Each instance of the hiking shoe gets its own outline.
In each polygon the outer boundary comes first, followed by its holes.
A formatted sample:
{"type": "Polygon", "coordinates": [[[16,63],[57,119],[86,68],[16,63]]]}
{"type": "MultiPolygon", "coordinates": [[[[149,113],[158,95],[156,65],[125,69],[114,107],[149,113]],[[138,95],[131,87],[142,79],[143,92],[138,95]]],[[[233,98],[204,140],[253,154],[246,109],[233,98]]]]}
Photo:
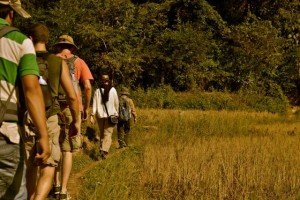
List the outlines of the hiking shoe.
{"type": "Polygon", "coordinates": [[[55,186],[54,185],[53,190],[54,195],[59,195],[61,188],[61,186],[55,186]]]}
{"type": "Polygon", "coordinates": [[[108,153],[109,152],[107,152],[100,150],[100,156],[102,160],[105,160],[108,153]]]}
{"type": "Polygon", "coordinates": [[[69,193],[67,192],[68,193],[63,194],[65,193],[60,193],[59,196],[59,200],[67,200],[71,199],[71,197],[69,193]]]}
{"type": "Polygon", "coordinates": [[[106,159],[106,155],[104,154],[102,154],[100,155],[102,160],[105,160],[106,159]]]}
{"type": "Polygon", "coordinates": [[[59,195],[61,188],[61,186],[56,186],[54,184],[50,192],[49,193],[48,197],[51,198],[55,198],[59,195]]]}
{"type": "Polygon", "coordinates": [[[100,137],[98,136],[96,136],[94,140],[97,142],[100,141],[100,137]]]}

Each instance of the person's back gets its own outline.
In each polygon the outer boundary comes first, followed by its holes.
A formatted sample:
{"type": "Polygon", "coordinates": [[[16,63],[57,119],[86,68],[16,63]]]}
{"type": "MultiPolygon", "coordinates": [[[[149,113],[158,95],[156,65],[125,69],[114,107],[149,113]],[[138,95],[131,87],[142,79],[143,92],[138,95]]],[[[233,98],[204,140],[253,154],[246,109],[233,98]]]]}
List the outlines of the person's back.
{"type": "Polygon", "coordinates": [[[80,82],[83,87],[83,91],[84,95],[82,95],[80,88],[79,91],[79,95],[78,95],[80,110],[82,112],[83,120],[84,121],[87,119],[89,111],[88,112],[91,99],[91,82],[93,79],[93,77],[88,66],[83,59],[78,56],[73,54],[74,51],[78,50],[78,48],[74,41],[72,37],[68,35],[60,35],[56,43],[55,42],[54,47],[57,53],[56,55],[60,57],[70,63],[73,63],[74,67],[75,68],[70,71],[72,71],[72,75],[73,77],[73,74],[75,79],[80,82]],[[84,96],[84,100],[82,100],[82,96],[84,96]]]}
{"type": "MultiPolygon", "coordinates": [[[[71,53],[78,48],[75,44],[72,37],[67,35],[62,35],[58,39],[58,41],[53,45],[57,52],[57,56],[63,59],[67,62],[69,62],[69,70],[72,77],[74,83],[74,79],[82,82],[84,87],[85,97],[86,98],[84,108],[82,108],[81,99],[81,92],[79,87],[78,99],[80,111],[82,111],[84,120],[88,114],[88,110],[91,96],[91,87],[90,82],[93,78],[85,62],[80,58],[71,53]]],[[[62,167],[63,169],[60,178],[60,169],[57,169],[55,181],[56,187],[61,187],[60,199],[65,199],[69,198],[69,194],[67,192],[67,186],[72,167],[72,157],[74,152],[78,152],[82,145],[82,136],[78,135],[75,137],[70,138],[67,130],[66,129],[62,136],[61,148],[62,152],[62,167]]],[[[69,108],[67,105],[66,107],[62,100],[60,104],[62,112],[65,117],[67,126],[71,118],[69,108]]],[[[72,85],[76,86],[76,84],[72,85]]]]}
{"type": "Polygon", "coordinates": [[[128,147],[129,138],[129,134],[131,127],[131,118],[133,118],[135,124],[137,121],[137,113],[134,104],[133,100],[128,96],[130,96],[129,89],[125,87],[122,87],[120,99],[120,104],[119,115],[121,119],[118,124],[117,126],[118,136],[119,149],[123,148],[124,147],[128,147]],[[128,106],[130,108],[125,108],[128,106]]]}
{"type": "MultiPolygon", "coordinates": [[[[40,143],[39,147],[41,151],[35,155],[36,162],[42,162],[48,159],[50,152],[45,120],[45,112],[40,111],[44,106],[41,89],[39,88],[38,77],[38,69],[35,57],[34,49],[31,41],[23,34],[17,31],[13,31],[6,34],[0,38],[0,94],[1,98],[0,139],[0,164],[1,168],[0,173],[0,199],[27,199],[27,195],[24,160],[25,155],[23,142],[20,136],[22,130],[20,125],[24,119],[18,114],[22,114],[21,109],[18,105],[21,105],[21,99],[25,100],[27,108],[33,117],[33,121],[39,131],[40,143]]],[[[15,2],[0,0],[0,29],[12,25],[15,12],[28,19],[30,16],[26,11],[21,8],[21,2],[17,0],[15,2]]]]}

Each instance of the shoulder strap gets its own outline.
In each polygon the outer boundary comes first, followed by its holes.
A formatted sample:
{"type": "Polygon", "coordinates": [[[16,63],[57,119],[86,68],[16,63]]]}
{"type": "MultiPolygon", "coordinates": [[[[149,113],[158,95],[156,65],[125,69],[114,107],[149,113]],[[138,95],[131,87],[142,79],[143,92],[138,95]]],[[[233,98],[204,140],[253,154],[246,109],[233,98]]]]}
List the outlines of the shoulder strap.
{"type": "Polygon", "coordinates": [[[46,51],[41,52],[37,51],[39,52],[36,52],[36,56],[38,57],[42,57],[44,60],[48,60],[47,59],[50,54],[50,53],[46,51]]]}
{"type": "MultiPolygon", "coordinates": [[[[0,125],[1,127],[4,118],[5,112],[6,114],[7,106],[8,102],[10,101],[13,94],[15,90],[15,87],[13,87],[13,89],[9,95],[5,103],[3,104],[1,100],[0,103],[2,104],[0,110],[1,110],[0,113],[1,114],[0,119],[0,125]]],[[[1,82],[0,80],[0,84],[2,88],[1,82]]]]}
{"type": "MultiPolygon", "coordinates": [[[[64,60],[68,63],[73,63],[74,65],[74,63],[78,57],[79,56],[74,55],[73,57],[67,58],[64,60]]],[[[72,66],[75,67],[75,65],[72,66]]],[[[72,68],[72,70],[73,70],[73,69],[72,68]]]]}
{"type": "Polygon", "coordinates": [[[102,101],[103,105],[104,104],[105,109],[108,116],[109,118],[108,110],[106,104],[103,100],[103,95],[101,87],[99,89],[100,91],[102,99],[101,97],[102,101]]]}
{"type": "Polygon", "coordinates": [[[78,56],[75,55],[69,58],[64,59],[67,63],[70,73],[72,80],[73,81],[78,82],[76,79],[74,73],[75,75],[75,71],[76,65],[75,67],[75,62],[78,57],[78,56]]]}
{"type": "Polygon", "coordinates": [[[69,58],[64,59],[71,62],[73,62],[79,57],[75,55],[69,58]]]}
{"type": "MultiPolygon", "coordinates": [[[[1,104],[1,108],[0,125],[1,125],[4,118],[5,113],[7,108],[7,104],[10,100],[14,92],[15,88],[15,86],[9,95],[8,99],[7,100],[4,104],[1,101],[2,106],[1,104]]],[[[20,30],[14,27],[9,26],[5,26],[0,28],[0,38],[1,38],[8,33],[12,31],[18,31],[20,30]]]]}
{"type": "Polygon", "coordinates": [[[20,30],[16,28],[11,26],[3,26],[5,27],[1,27],[0,30],[0,38],[7,34],[8,33],[12,31],[18,31],[20,30]]]}

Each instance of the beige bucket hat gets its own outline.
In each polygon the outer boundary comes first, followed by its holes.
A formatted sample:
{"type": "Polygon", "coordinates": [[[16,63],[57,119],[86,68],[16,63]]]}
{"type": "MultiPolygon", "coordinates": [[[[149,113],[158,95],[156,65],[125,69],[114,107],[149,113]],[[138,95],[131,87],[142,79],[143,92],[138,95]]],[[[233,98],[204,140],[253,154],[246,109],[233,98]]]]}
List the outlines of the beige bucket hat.
{"type": "Polygon", "coordinates": [[[25,18],[29,18],[32,16],[29,13],[24,10],[21,6],[21,0],[0,0],[0,4],[7,5],[8,5],[21,16],[25,18]]]}
{"type": "Polygon", "coordinates": [[[77,49],[79,48],[76,46],[72,37],[68,35],[62,35],[60,36],[59,37],[57,41],[54,45],[55,46],[61,44],[69,44],[76,48],[77,49]]]}
{"type": "Polygon", "coordinates": [[[121,95],[130,95],[129,90],[127,87],[122,87],[121,91],[121,95]]]}

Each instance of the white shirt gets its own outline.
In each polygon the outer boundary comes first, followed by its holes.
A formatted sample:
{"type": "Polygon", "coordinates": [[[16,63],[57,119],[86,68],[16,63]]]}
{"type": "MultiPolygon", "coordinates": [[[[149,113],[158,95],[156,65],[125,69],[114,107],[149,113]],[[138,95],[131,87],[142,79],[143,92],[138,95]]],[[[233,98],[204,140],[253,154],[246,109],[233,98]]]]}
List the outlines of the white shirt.
{"type": "MultiPolygon", "coordinates": [[[[99,118],[106,118],[108,117],[106,112],[105,107],[102,101],[102,98],[99,87],[95,92],[93,98],[93,104],[92,115],[96,115],[99,118]]],[[[118,112],[119,106],[118,108],[119,102],[117,92],[115,88],[113,87],[112,87],[109,92],[109,99],[106,103],[106,105],[109,115],[114,115],[118,116],[118,112]]],[[[104,94],[104,90],[105,89],[101,88],[102,92],[102,94],[104,94]]]]}

